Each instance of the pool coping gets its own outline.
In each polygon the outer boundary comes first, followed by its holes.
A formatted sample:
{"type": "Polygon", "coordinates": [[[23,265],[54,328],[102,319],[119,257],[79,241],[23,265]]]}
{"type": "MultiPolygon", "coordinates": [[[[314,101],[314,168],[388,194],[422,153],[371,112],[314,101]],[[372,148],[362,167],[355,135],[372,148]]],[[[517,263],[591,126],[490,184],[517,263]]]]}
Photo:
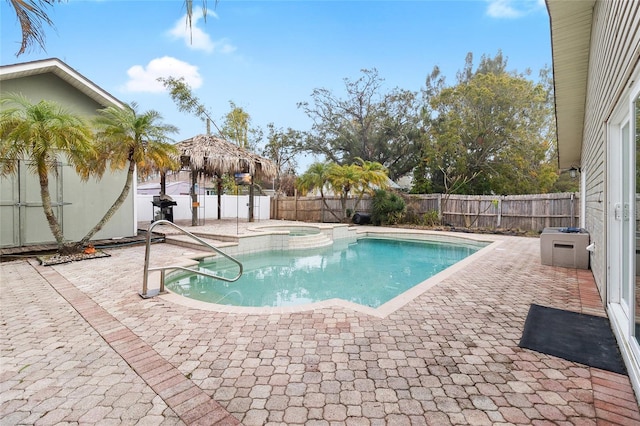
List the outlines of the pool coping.
{"type": "MultiPolygon", "coordinates": [[[[304,312],[339,307],[359,312],[379,318],[384,318],[406,305],[447,278],[468,267],[478,259],[496,251],[503,241],[497,236],[486,234],[466,234],[462,236],[454,232],[372,227],[367,226],[356,230],[360,238],[369,236],[386,237],[401,235],[405,237],[413,235],[418,239],[424,240],[426,235],[432,240],[446,242],[468,240],[474,242],[485,242],[489,244],[469,256],[400,294],[376,308],[362,305],[337,298],[311,303],[293,306],[275,307],[246,307],[211,303],[189,298],[170,291],[157,296],[166,301],[190,308],[213,312],[233,314],[254,315],[277,315],[304,312]]],[[[185,265],[197,263],[199,259],[212,256],[207,252],[185,252],[180,264],[185,265]]]]}

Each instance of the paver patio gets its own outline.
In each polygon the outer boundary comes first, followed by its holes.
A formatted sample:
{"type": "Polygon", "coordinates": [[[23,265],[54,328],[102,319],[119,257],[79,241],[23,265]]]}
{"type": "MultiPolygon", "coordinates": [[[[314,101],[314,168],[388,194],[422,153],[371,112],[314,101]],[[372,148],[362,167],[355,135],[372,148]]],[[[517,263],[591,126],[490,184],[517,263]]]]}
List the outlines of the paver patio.
{"type": "MultiPolygon", "coordinates": [[[[640,424],[638,406],[627,377],[517,347],[531,303],[605,316],[590,272],[541,265],[537,238],[496,237],[503,242],[399,309],[383,318],[337,306],[305,311],[259,315],[204,311],[159,298],[143,300],[137,294],[141,288],[144,246],[107,249],[112,256],[44,268],[31,259],[0,263],[0,424],[287,424],[350,425],[459,424],[482,425],[517,424],[640,424]]],[[[161,264],[181,255],[186,249],[165,244],[154,246],[153,264],[161,264]]]]}

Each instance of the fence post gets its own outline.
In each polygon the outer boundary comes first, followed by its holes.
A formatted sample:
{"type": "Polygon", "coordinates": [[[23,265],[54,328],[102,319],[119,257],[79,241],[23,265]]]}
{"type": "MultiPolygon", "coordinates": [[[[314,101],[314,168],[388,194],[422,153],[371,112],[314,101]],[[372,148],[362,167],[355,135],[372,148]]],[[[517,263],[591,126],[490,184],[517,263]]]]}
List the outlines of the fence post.
{"type": "Polygon", "coordinates": [[[502,207],[502,204],[503,196],[499,196],[498,198],[497,213],[497,223],[496,227],[499,228],[501,227],[502,207]]]}
{"type": "Polygon", "coordinates": [[[442,203],[442,194],[437,194],[437,208],[438,218],[441,223],[443,218],[442,203]]]}
{"type": "Polygon", "coordinates": [[[570,227],[574,227],[575,207],[575,197],[573,191],[570,195],[570,227]]]}

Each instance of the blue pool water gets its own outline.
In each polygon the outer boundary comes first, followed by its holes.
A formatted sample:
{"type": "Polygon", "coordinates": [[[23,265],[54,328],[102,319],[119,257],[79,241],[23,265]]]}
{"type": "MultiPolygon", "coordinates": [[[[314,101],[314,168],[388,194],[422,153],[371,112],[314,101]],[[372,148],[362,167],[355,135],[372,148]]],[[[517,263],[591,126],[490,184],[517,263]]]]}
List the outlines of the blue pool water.
{"type": "MultiPolygon", "coordinates": [[[[166,285],[169,290],[187,297],[203,301],[228,305],[262,307],[292,306],[337,298],[375,308],[475,252],[481,248],[481,244],[456,244],[365,238],[355,243],[340,247],[338,243],[326,248],[303,251],[270,251],[236,257],[243,265],[244,273],[238,281],[229,283],[194,274],[188,276],[177,274],[168,277],[166,285]]],[[[225,259],[201,261],[200,267],[216,274],[231,277],[237,275],[238,269],[225,259]]]]}

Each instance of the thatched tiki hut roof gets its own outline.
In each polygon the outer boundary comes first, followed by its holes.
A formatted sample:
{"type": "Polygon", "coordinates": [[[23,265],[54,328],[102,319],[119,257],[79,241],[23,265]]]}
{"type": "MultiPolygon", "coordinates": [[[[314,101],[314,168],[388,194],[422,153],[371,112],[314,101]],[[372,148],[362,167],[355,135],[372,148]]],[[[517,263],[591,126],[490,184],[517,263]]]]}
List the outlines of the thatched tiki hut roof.
{"type": "MultiPolygon", "coordinates": [[[[180,160],[183,166],[190,168],[192,177],[192,226],[198,225],[197,212],[197,195],[194,189],[197,180],[197,176],[201,175],[221,177],[225,174],[242,173],[248,173],[253,177],[264,179],[270,179],[277,176],[277,166],[270,160],[248,151],[224,140],[210,135],[198,135],[192,138],[182,141],[176,144],[180,154],[180,160]]],[[[253,221],[253,185],[250,185],[249,221],[253,221]]],[[[220,205],[220,190],[218,190],[218,206],[220,205]]],[[[220,211],[218,207],[218,219],[220,219],[220,211]]]]}
{"type": "Polygon", "coordinates": [[[198,135],[176,144],[183,161],[183,165],[200,174],[221,176],[228,173],[245,172],[262,179],[270,179],[277,176],[277,166],[270,160],[248,151],[222,139],[209,135],[198,135]]]}

